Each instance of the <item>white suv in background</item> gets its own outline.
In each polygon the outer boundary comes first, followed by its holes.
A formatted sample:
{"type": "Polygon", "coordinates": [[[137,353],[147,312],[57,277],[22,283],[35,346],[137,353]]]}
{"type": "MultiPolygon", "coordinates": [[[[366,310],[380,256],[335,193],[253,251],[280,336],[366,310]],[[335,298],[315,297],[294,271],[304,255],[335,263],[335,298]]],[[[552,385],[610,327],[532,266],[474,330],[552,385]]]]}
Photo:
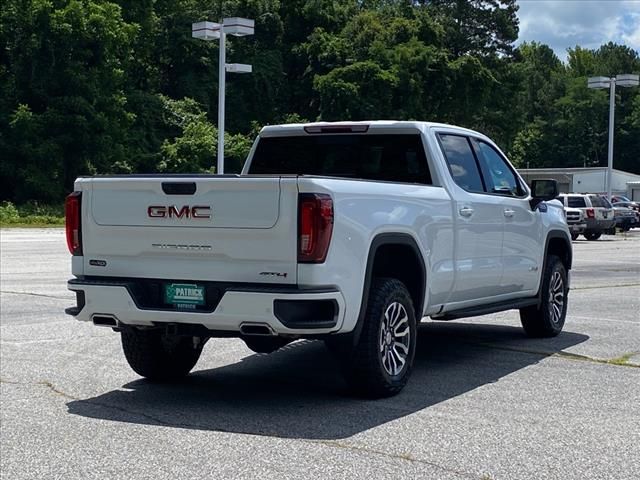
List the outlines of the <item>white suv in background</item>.
{"type": "Polygon", "coordinates": [[[598,240],[603,233],[615,234],[615,222],[614,211],[610,203],[602,196],[595,194],[561,194],[558,198],[563,204],[565,208],[578,209],[582,211],[586,225],[583,235],[588,240],[598,240]]]}
{"type": "Polygon", "coordinates": [[[565,216],[570,232],[572,240],[576,240],[579,235],[583,234],[586,230],[587,226],[586,224],[585,215],[581,209],[577,208],[571,208],[565,206],[564,208],[565,216]]]}

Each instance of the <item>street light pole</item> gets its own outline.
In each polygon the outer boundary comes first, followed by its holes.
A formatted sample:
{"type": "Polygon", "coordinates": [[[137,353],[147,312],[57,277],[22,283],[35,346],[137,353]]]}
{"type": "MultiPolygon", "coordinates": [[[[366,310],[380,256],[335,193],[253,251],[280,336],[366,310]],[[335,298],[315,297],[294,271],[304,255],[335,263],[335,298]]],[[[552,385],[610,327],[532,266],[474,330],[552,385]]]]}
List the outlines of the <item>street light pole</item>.
{"type": "Polygon", "coordinates": [[[609,88],[610,92],[609,111],[608,152],[608,158],[606,182],[607,198],[610,202],[612,195],[613,154],[614,136],[615,100],[615,96],[616,84],[623,87],[639,86],[640,82],[640,76],[632,74],[621,74],[614,77],[605,77],[601,76],[588,78],[588,88],[600,89],[609,88]]]}
{"type": "Polygon", "coordinates": [[[192,37],[208,41],[211,40],[219,39],[220,43],[219,48],[219,80],[218,103],[218,140],[217,163],[216,174],[224,174],[224,144],[226,72],[239,73],[251,73],[252,69],[251,65],[243,64],[226,64],[226,35],[229,34],[235,36],[245,36],[254,34],[254,20],[238,17],[233,17],[229,18],[224,18],[221,24],[207,21],[192,23],[192,37]]]}
{"type": "Polygon", "coordinates": [[[616,79],[612,77],[610,80],[610,95],[608,137],[608,157],[606,186],[607,188],[607,199],[611,202],[612,190],[613,157],[614,139],[614,130],[615,122],[614,124],[615,110],[615,95],[616,79]]]}
{"type": "Polygon", "coordinates": [[[216,173],[220,174],[224,174],[224,139],[225,117],[225,101],[226,79],[226,35],[223,28],[220,28],[219,61],[219,78],[218,101],[218,137],[217,160],[217,166],[216,173]]]}

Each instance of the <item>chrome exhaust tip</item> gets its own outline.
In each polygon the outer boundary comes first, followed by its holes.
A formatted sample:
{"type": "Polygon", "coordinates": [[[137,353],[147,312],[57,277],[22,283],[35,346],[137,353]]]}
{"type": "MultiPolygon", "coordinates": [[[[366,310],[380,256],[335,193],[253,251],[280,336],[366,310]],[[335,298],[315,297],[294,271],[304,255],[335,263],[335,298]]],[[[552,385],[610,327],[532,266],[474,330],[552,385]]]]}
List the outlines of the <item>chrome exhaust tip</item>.
{"type": "Polygon", "coordinates": [[[264,323],[244,323],[240,325],[240,331],[243,335],[250,336],[276,336],[276,334],[273,330],[268,324],[264,323]]]}
{"type": "Polygon", "coordinates": [[[119,326],[119,322],[114,316],[101,314],[99,315],[95,315],[92,317],[92,321],[95,326],[114,328],[119,326]]]}

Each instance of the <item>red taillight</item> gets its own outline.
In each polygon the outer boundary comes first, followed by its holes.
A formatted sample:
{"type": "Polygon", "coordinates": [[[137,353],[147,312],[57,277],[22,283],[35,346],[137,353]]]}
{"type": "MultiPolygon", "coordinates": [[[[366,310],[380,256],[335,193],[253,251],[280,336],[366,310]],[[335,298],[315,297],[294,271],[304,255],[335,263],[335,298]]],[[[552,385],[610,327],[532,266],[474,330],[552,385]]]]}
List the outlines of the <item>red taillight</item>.
{"type": "Polygon", "coordinates": [[[299,195],[299,202],[298,206],[299,220],[298,262],[303,263],[323,263],[326,257],[332,234],[334,213],[333,210],[333,202],[330,196],[325,194],[310,194],[306,193],[299,195]]]}
{"type": "Polygon", "coordinates": [[[65,206],[65,221],[67,245],[69,250],[72,255],[82,255],[81,226],[81,192],[73,192],[66,197],[65,206]]]}
{"type": "Polygon", "coordinates": [[[593,208],[589,208],[586,210],[587,216],[587,218],[591,218],[591,219],[595,218],[595,212],[593,208]]]}

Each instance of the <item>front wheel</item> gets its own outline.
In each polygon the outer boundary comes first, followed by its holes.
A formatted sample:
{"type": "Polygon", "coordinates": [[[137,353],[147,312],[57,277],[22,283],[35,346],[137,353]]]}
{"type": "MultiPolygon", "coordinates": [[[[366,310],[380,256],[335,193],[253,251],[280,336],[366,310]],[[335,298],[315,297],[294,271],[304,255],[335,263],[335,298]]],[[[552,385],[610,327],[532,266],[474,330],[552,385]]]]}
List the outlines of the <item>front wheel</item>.
{"type": "Polygon", "coordinates": [[[566,318],[568,294],[567,274],[564,265],[558,256],[552,255],[548,257],[542,284],[541,296],[539,305],[520,309],[520,316],[522,325],[527,335],[531,337],[550,337],[557,336],[562,330],[566,318]]]}
{"type": "Polygon", "coordinates": [[[593,241],[598,240],[601,236],[601,232],[596,233],[590,232],[589,233],[585,233],[584,236],[588,241],[593,241]]]}
{"type": "Polygon", "coordinates": [[[154,381],[170,381],[186,376],[196,364],[202,351],[203,342],[194,342],[194,338],[190,336],[167,335],[158,330],[153,329],[145,330],[133,328],[122,330],[121,337],[124,354],[131,368],[140,375],[154,381]]]}
{"type": "Polygon", "coordinates": [[[344,367],[346,379],[358,394],[371,398],[387,397],[398,393],[404,387],[410,375],[415,354],[417,330],[414,308],[411,297],[404,284],[398,280],[390,278],[376,278],[372,283],[362,330],[359,341],[347,355],[344,367]]]}
{"type": "Polygon", "coordinates": [[[579,235],[578,233],[573,233],[573,232],[570,234],[571,236],[572,241],[578,240],[577,239],[579,235]]]}

